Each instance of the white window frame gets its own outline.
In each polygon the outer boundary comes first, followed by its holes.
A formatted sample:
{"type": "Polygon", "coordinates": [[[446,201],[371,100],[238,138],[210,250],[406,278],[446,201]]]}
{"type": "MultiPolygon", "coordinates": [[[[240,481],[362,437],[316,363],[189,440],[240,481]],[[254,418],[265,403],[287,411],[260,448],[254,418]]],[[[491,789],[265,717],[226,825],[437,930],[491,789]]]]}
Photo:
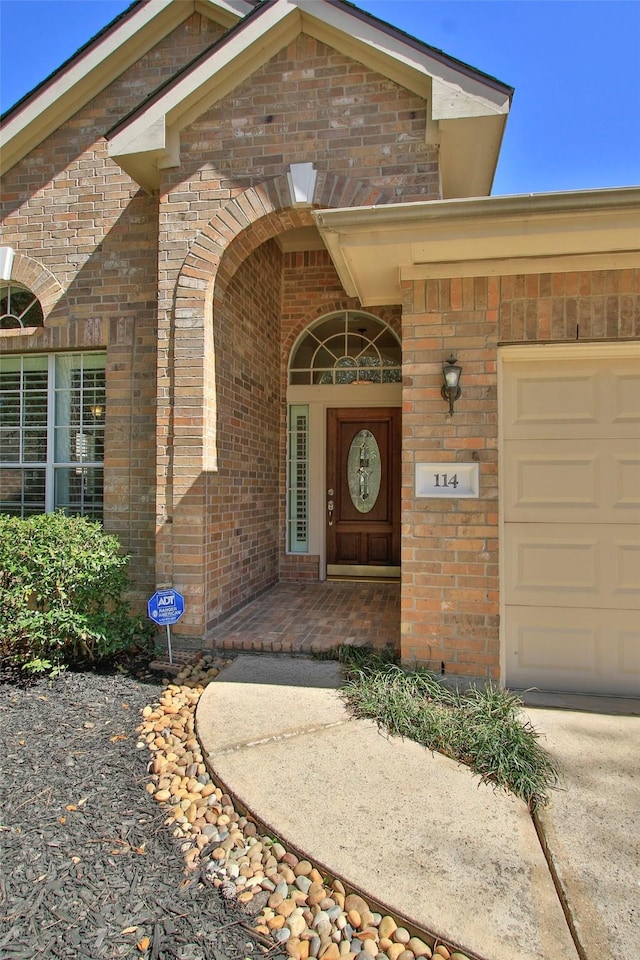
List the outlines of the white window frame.
{"type": "MultiPolygon", "coordinates": [[[[56,501],[56,471],[61,469],[90,470],[104,470],[104,460],[55,460],[56,428],[71,429],[71,425],[56,423],[56,397],[62,392],[57,380],[57,362],[66,357],[79,357],[83,385],[85,371],[84,358],[90,356],[94,358],[101,357],[106,361],[106,354],[87,351],[70,351],[46,355],[30,354],[7,355],[7,359],[20,361],[20,370],[22,376],[25,359],[46,359],[47,385],[46,450],[46,461],[29,461],[22,458],[25,424],[21,421],[18,427],[20,438],[20,454],[18,460],[0,460],[0,468],[21,470],[30,469],[44,469],[45,481],[44,512],[52,512],[59,507],[56,501]]],[[[86,515],[98,518],[93,510],[84,511],[84,504],[80,504],[80,509],[73,511],[74,515],[86,515]]],[[[20,515],[25,515],[24,489],[22,490],[20,515]]],[[[101,520],[103,510],[98,513],[101,520]]],[[[101,369],[94,366],[87,369],[101,369]]],[[[21,384],[21,398],[23,392],[21,384]]],[[[102,413],[104,416],[104,402],[102,413]]]]}

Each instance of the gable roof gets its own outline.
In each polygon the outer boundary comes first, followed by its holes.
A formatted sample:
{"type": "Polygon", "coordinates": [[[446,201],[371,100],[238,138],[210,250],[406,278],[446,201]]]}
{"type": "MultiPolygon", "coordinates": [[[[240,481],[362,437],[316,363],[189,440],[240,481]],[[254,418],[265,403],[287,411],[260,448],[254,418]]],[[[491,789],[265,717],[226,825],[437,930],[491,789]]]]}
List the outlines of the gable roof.
{"type": "Polygon", "coordinates": [[[381,21],[343,0],[172,0],[139,0],[90,42],[48,80],[9,112],[0,140],[3,167],[7,170],[194,11],[200,11],[230,29],[216,42],[167,81],[107,133],[110,156],[149,193],[158,189],[163,169],[180,164],[180,132],[243,81],[301,33],[305,33],[425,99],[427,115],[427,141],[439,144],[443,198],[481,196],[490,192],[512,94],[512,88],[381,21]]]}
{"type": "Polygon", "coordinates": [[[309,35],[424,98],[427,106],[427,139],[440,144],[443,197],[484,195],[490,191],[513,89],[411,37],[342,0],[267,0],[108,132],[109,154],[149,193],[159,188],[161,169],[180,165],[179,132],[252,74],[301,33],[309,35]]]}
{"type": "Polygon", "coordinates": [[[200,12],[228,30],[253,9],[254,0],[135,0],[130,7],[112,21],[32,91],[23,97],[3,115],[0,133],[0,164],[3,173],[12,167],[114,80],[195,12],[200,12]]]}

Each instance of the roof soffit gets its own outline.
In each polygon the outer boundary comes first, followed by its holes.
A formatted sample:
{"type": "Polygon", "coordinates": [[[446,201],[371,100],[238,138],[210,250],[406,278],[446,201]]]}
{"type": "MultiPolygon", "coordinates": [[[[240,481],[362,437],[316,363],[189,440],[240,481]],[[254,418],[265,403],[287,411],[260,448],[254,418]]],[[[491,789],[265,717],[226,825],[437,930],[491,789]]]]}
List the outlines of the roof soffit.
{"type": "MultiPolygon", "coordinates": [[[[447,153],[453,158],[460,152],[460,143],[470,136],[463,124],[474,118],[474,165],[477,172],[473,184],[461,184],[460,171],[449,176],[448,195],[469,195],[490,189],[512,90],[508,87],[419,43],[380,26],[365,14],[325,0],[277,0],[260,8],[197,62],[108,133],[110,155],[150,193],[159,186],[161,168],[179,164],[179,157],[167,145],[178,141],[176,135],[246,79],[302,31],[426,99],[430,139],[439,140],[438,126],[445,136],[447,153]],[[144,181],[140,179],[142,167],[146,170],[144,181]]],[[[471,166],[461,171],[463,179],[470,174],[471,166]]]]}
{"type": "Polygon", "coordinates": [[[254,8],[248,0],[149,0],[134,6],[117,18],[18,104],[7,112],[0,131],[1,173],[6,172],[140,58],[160,42],[196,10],[226,28],[230,27],[254,8]]]}
{"type": "Polygon", "coordinates": [[[640,265],[640,188],[615,189],[419,203],[377,207],[319,211],[313,215],[348,295],[360,297],[362,304],[399,302],[401,280],[539,272],[568,269],[598,269],[640,265]]]}

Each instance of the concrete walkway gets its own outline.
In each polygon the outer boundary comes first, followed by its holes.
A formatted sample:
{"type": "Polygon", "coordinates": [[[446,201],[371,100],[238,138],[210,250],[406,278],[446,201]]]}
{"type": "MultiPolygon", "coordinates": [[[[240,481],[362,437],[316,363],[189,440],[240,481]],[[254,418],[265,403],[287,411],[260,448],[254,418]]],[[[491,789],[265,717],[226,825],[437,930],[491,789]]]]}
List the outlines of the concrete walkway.
{"type": "Polygon", "coordinates": [[[411,742],[384,736],[372,722],[350,719],[337,691],[342,675],[338,664],[284,656],[241,655],[205,691],[196,710],[198,735],[216,778],[271,833],[372,902],[426,932],[451,942],[470,955],[488,960],[630,960],[640,957],[640,848],[640,717],[615,717],[528,707],[533,724],[548,736],[548,745],[564,769],[563,786],[539,820],[579,946],[574,941],[534,824],[523,802],[481,783],[470,771],[411,742]]]}

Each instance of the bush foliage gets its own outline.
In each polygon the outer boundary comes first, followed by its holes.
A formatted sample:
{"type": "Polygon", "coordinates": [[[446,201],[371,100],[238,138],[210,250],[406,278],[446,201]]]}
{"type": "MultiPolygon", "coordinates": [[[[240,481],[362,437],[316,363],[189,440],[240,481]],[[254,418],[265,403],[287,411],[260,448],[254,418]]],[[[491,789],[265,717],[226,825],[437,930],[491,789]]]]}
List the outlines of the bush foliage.
{"type": "Polygon", "coordinates": [[[40,662],[59,666],[106,659],[149,637],[150,633],[146,621],[132,615],[125,596],[129,586],[127,573],[128,557],[121,555],[118,538],[105,533],[100,524],[81,517],[70,517],[60,513],[50,513],[24,519],[0,514],[0,598],[3,606],[0,621],[0,657],[24,665],[40,662]]]}
{"type": "Polygon", "coordinates": [[[548,803],[550,789],[558,783],[559,773],[555,763],[538,742],[538,734],[522,713],[522,701],[508,690],[497,688],[490,682],[483,688],[451,689],[441,678],[424,670],[404,671],[388,650],[379,655],[368,648],[357,648],[344,645],[332,654],[348,667],[343,694],[354,716],[372,719],[393,735],[405,737],[467,765],[484,780],[510,791],[523,800],[532,811],[548,803]]]}

